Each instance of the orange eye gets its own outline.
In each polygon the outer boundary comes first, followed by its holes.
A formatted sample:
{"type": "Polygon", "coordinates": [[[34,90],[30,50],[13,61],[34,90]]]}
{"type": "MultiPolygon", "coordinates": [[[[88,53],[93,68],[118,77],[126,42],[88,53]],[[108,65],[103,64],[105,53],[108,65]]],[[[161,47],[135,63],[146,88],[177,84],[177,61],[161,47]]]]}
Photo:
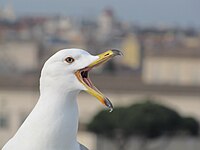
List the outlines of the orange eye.
{"type": "Polygon", "coordinates": [[[64,60],[68,63],[73,63],[75,61],[74,58],[70,57],[68,57],[64,60]]]}

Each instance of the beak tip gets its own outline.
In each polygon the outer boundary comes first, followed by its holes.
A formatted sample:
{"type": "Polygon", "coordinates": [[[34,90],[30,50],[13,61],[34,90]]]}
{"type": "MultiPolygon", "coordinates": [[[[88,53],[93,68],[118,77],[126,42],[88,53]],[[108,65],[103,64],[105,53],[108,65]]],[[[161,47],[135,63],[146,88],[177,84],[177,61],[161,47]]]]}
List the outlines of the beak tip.
{"type": "Polygon", "coordinates": [[[123,56],[123,54],[120,50],[114,49],[110,50],[113,52],[115,56],[118,55],[123,56]]]}
{"type": "Polygon", "coordinates": [[[113,110],[113,108],[110,108],[109,110],[110,114],[113,110]]]}
{"type": "Polygon", "coordinates": [[[107,98],[105,98],[105,105],[109,108],[109,112],[112,112],[113,110],[113,106],[109,99],[107,98]]]}

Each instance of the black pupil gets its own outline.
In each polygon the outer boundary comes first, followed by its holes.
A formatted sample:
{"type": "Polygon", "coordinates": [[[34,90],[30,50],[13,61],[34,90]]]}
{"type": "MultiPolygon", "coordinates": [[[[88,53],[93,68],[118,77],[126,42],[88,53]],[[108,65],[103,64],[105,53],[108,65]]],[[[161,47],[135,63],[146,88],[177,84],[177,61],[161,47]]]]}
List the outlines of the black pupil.
{"type": "Polygon", "coordinates": [[[73,62],[73,58],[69,57],[67,58],[67,62],[71,62],[69,63],[73,62]]]}

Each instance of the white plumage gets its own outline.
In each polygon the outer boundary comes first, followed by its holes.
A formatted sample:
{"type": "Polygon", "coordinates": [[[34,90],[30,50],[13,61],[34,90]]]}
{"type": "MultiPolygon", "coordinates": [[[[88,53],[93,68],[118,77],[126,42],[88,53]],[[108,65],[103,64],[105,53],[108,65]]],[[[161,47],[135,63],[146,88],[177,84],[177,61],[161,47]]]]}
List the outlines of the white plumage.
{"type": "Polygon", "coordinates": [[[79,49],[65,49],[58,52],[48,59],[45,64],[41,72],[40,83],[40,96],[38,101],[36,105],[30,114],[14,136],[13,136],[3,148],[3,150],[85,150],[86,148],[78,143],[76,139],[78,127],[78,107],[76,98],[78,93],[82,90],[84,90],[93,95],[97,97],[99,100],[110,108],[112,108],[112,105],[107,98],[102,95],[93,85],[87,76],[88,72],[92,67],[97,65],[112,57],[115,55],[110,53],[114,51],[107,51],[107,56],[102,56],[104,57],[104,61],[99,61],[102,60],[101,55],[95,56],[91,55],[87,52],[83,50],[79,49]],[[108,52],[111,54],[108,58],[108,52]],[[84,71],[85,75],[81,75],[84,71]],[[89,81],[91,83],[86,83],[89,81]],[[87,68],[84,70],[82,69],[87,68]]]}

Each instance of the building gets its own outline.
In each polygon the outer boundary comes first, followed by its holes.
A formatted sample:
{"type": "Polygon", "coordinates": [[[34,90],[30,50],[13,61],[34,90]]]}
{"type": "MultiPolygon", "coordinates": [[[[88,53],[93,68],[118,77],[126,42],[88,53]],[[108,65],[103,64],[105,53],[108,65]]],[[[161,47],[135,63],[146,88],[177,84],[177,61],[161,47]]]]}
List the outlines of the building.
{"type": "Polygon", "coordinates": [[[22,73],[26,73],[33,72],[37,70],[38,70],[39,60],[38,54],[39,52],[37,43],[33,42],[23,41],[9,41],[7,42],[1,42],[0,45],[0,75],[6,75],[13,73],[18,73],[16,74],[22,73]]]}
{"type": "Polygon", "coordinates": [[[151,49],[146,50],[145,59],[144,57],[143,66],[143,70],[142,77],[144,82],[148,84],[172,85],[193,86],[200,86],[200,50],[197,48],[191,48],[189,49],[184,47],[166,48],[162,47],[161,50],[151,49]]]}
{"type": "Polygon", "coordinates": [[[113,9],[105,9],[101,14],[98,19],[98,23],[97,38],[100,42],[105,43],[103,42],[108,42],[109,39],[110,41],[114,33],[114,31],[116,24],[116,19],[112,10],[113,9]]]}
{"type": "Polygon", "coordinates": [[[142,57],[141,54],[142,56],[141,48],[140,44],[136,36],[137,35],[131,34],[130,34],[126,36],[122,42],[122,47],[123,53],[124,55],[122,59],[123,59],[123,63],[124,65],[129,67],[134,70],[137,70],[141,68],[141,61],[142,57]]]}
{"type": "Polygon", "coordinates": [[[16,18],[14,10],[12,3],[7,3],[2,9],[0,6],[0,20],[1,20],[12,21],[10,22],[15,21],[16,18]]]}

